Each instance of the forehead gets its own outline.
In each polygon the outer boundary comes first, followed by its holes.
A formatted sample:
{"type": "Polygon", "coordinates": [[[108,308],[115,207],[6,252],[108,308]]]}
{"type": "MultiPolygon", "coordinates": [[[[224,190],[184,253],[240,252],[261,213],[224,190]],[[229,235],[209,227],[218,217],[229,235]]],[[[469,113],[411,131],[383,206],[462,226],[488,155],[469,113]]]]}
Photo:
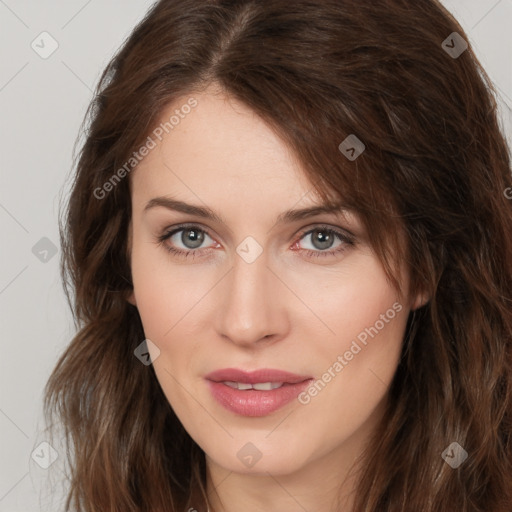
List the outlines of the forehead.
{"type": "Polygon", "coordinates": [[[300,163],[293,153],[276,132],[246,105],[225,94],[216,91],[184,95],[165,108],[156,124],[159,131],[149,134],[155,145],[137,166],[131,177],[133,181],[133,198],[136,202],[140,197],[159,196],[169,193],[179,193],[197,199],[203,196],[223,201],[235,197],[240,202],[246,201],[247,207],[266,197],[276,205],[299,201],[306,194],[310,202],[316,195],[312,185],[304,174],[300,163]],[[190,109],[181,109],[192,97],[197,105],[190,109]]]}

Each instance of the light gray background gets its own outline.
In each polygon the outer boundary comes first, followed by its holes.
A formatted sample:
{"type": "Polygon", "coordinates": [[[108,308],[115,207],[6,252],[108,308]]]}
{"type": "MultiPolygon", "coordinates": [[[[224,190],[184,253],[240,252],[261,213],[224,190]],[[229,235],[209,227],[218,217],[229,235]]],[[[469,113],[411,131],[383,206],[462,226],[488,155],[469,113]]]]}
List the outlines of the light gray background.
{"type": "MultiPolygon", "coordinates": [[[[74,0],[70,1],[0,0],[0,107],[1,111],[0,140],[1,161],[0,215],[1,237],[0,292],[1,329],[0,390],[0,512],[60,511],[58,490],[48,490],[48,476],[62,461],[62,456],[48,469],[41,468],[31,456],[37,446],[41,461],[50,452],[39,444],[44,441],[41,407],[42,390],[60,354],[73,335],[73,326],[61,286],[58,261],[60,256],[57,221],[60,197],[66,197],[74,143],[93,89],[105,65],[153,2],[142,0],[74,0]],[[49,38],[42,44],[40,34],[46,30],[58,43],[58,49],[45,60],[30,47],[32,43],[49,48],[49,38]],[[54,256],[31,250],[45,236],[56,246],[57,252],[54,256]],[[46,498],[48,493],[55,495],[51,506],[46,498]]],[[[512,147],[512,48],[510,30],[512,19],[512,0],[443,0],[468,33],[470,41],[498,89],[500,96],[500,117],[505,133],[512,147]]],[[[58,481],[60,473],[56,471],[52,479],[58,481]]]]}

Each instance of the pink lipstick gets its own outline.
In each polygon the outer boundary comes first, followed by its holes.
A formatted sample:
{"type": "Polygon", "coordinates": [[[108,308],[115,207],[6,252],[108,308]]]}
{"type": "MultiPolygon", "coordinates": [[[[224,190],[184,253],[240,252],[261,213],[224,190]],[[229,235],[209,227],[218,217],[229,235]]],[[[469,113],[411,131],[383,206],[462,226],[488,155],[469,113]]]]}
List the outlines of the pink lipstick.
{"type": "Polygon", "coordinates": [[[309,376],[303,376],[280,370],[262,369],[251,372],[246,372],[238,369],[228,368],[212,372],[205,377],[207,381],[213,396],[220,404],[233,413],[245,416],[258,417],[270,414],[294,400],[309,384],[313,378],[309,376]]]}

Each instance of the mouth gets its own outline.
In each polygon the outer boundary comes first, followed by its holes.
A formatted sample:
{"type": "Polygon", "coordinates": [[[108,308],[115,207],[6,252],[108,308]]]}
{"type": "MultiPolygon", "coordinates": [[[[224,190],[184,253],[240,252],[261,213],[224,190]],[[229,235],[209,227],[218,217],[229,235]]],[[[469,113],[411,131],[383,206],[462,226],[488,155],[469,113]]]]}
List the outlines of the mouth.
{"type": "Polygon", "coordinates": [[[205,377],[208,383],[212,396],[218,403],[231,412],[239,415],[255,417],[268,415],[293,401],[309,384],[314,378],[310,376],[303,376],[280,370],[264,369],[248,372],[242,370],[229,368],[212,372],[205,377]]]}

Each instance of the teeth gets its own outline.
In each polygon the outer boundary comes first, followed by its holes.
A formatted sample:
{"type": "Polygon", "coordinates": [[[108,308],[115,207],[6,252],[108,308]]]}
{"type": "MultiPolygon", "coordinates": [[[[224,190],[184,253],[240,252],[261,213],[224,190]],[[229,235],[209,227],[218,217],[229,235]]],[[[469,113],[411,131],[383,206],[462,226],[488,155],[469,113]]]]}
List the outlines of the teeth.
{"type": "Polygon", "coordinates": [[[285,383],[279,382],[270,382],[250,384],[248,383],[240,383],[229,381],[224,381],[223,383],[228,386],[234,389],[243,390],[256,389],[254,390],[266,391],[276,389],[281,387],[285,383]]]}
{"type": "Polygon", "coordinates": [[[235,382],[227,381],[225,381],[222,383],[232,388],[237,389],[238,389],[238,384],[235,382]]]}
{"type": "Polygon", "coordinates": [[[275,389],[280,387],[284,384],[282,383],[277,383],[268,382],[264,383],[256,383],[253,385],[254,389],[259,390],[270,390],[275,389]]]}

